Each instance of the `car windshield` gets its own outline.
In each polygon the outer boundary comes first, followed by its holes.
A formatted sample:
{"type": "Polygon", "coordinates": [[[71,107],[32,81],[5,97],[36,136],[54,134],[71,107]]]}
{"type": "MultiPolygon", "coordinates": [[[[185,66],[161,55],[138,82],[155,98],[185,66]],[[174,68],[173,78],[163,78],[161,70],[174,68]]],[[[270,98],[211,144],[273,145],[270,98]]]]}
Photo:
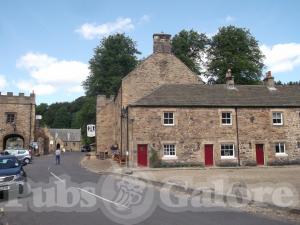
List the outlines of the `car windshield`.
{"type": "Polygon", "coordinates": [[[13,158],[3,158],[1,159],[0,157],[0,169],[7,169],[14,168],[19,166],[19,164],[17,160],[13,158]]]}

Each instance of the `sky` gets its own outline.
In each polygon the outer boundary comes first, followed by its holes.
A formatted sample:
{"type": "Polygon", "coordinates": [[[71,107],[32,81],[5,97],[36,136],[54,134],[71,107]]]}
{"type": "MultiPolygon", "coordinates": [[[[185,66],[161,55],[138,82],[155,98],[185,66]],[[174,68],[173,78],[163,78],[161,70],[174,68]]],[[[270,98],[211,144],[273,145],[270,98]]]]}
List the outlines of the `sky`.
{"type": "Polygon", "coordinates": [[[265,56],[266,71],[271,70],[276,80],[280,80],[284,82],[300,80],[300,32],[299,28],[300,14],[300,1],[282,0],[219,0],[199,1],[188,0],[182,1],[170,0],[129,0],[125,1],[109,0],[53,0],[49,1],[31,0],[0,0],[0,93],[13,92],[17,94],[21,92],[29,95],[33,90],[36,94],[36,99],[38,104],[43,102],[48,103],[67,101],[71,101],[85,94],[81,84],[89,74],[88,61],[93,55],[93,50],[99,43],[102,38],[117,32],[123,32],[136,41],[138,50],[142,53],[139,57],[145,57],[152,53],[152,34],[162,32],[174,35],[183,29],[193,29],[211,36],[217,33],[219,27],[230,25],[247,28],[258,41],[261,49],[265,56]]]}

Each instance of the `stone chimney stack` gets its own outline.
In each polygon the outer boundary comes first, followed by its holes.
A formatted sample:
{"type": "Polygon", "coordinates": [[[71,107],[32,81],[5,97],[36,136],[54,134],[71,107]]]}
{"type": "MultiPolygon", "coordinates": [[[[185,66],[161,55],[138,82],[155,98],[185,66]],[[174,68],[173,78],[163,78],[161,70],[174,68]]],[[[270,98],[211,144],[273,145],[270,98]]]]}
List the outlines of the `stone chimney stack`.
{"type": "Polygon", "coordinates": [[[228,70],[225,77],[227,87],[230,88],[234,88],[234,77],[232,76],[231,69],[228,69],[228,70]]]}
{"type": "Polygon", "coordinates": [[[153,34],[153,53],[166,53],[171,54],[172,47],[171,46],[171,35],[169,34],[159,33],[161,34],[153,34]]]}
{"type": "Polygon", "coordinates": [[[272,75],[271,71],[268,71],[266,74],[266,75],[263,81],[264,81],[264,85],[268,87],[268,88],[275,89],[275,84],[274,77],[272,75]]]}

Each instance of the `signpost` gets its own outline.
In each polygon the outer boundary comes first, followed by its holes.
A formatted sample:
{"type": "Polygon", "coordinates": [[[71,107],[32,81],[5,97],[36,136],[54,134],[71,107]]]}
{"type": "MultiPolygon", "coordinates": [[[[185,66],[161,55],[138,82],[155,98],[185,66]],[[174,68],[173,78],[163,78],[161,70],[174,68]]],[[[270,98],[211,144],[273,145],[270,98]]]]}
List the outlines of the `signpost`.
{"type": "Polygon", "coordinates": [[[91,124],[87,125],[87,137],[95,137],[95,125],[94,124],[91,124]]]}

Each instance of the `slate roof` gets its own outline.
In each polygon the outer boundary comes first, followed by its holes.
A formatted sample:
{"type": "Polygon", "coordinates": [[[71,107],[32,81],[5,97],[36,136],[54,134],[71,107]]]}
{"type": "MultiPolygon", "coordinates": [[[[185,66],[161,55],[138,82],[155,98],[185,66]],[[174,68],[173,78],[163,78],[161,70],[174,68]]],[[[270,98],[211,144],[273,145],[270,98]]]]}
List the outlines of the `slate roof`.
{"type": "Polygon", "coordinates": [[[57,138],[61,139],[62,141],[69,142],[80,142],[81,140],[81,129],[58,129],[52,128],[48,130],[50,131],[51,136],[55,138],[57,133],[57,138]]]}
{"type": "Polygon", "coordinates": [[[167,84],[169,85],[164,85],[155,90],[151,93],[132,104],[132,106],[187,106],[210,107],[300,107],[300,85],[290,86],[276,86],[274,91],[263,85],[235,85],[233,89],[228,88],[225,84],[215,85],[191,84],[187,85],[181,84],[167,84]]]}

